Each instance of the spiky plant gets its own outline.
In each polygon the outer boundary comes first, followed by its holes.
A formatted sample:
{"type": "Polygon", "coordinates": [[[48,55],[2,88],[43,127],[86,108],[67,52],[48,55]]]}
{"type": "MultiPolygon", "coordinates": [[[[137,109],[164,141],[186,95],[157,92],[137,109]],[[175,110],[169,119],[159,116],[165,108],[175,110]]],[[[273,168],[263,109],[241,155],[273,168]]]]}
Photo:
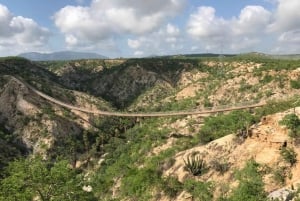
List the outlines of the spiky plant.
{"type": "Polygon", "coordinates": [[[187,157],[186,160],[184,158],[185,167],[189,172],[195,176],[198,176],[204,174],[207,169],[207,167],[205,161],[200,155],[196,154],[192,154],[187,157]]]}

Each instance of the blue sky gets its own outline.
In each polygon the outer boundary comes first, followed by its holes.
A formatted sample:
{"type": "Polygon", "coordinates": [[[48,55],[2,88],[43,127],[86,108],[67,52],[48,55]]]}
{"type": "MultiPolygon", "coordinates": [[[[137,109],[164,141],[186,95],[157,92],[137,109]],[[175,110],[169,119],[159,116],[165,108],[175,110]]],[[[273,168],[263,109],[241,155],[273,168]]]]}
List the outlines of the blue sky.
{"type": "Polygon", "coordinates": [[[45,52],[68,50],[94,52],[111,57],[141,57],[151,55],[159,55],[209,52],[219,53],[223,52],[230,53],[237,53],[255,51],[278,54],[300,53],[300,15],[297,8],[300,8],[300,0],[226,0],[222,1],[216,0],[144,0],[61,0],[57,1],[43,0],[0,0],[0,56],[14,55],[24,52],[34,51],[45,52]]]}

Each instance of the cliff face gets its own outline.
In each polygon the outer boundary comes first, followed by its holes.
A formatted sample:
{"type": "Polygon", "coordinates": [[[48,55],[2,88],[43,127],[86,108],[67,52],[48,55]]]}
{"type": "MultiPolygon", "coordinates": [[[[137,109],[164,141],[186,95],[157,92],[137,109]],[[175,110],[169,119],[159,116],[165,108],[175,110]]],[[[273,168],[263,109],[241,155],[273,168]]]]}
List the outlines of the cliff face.
{"type": "MultiPolygon", "coordinates": [[[[60,156],[70,158],[72,154],[77,156],[72,160],[76,161],[80,154],[84,152],[82,144],[72,146],[73,143],[82,141],[84,132],[88,133],[88,130],[98,130],[93,125],[94,118],[80,112],[71,111],[50,103],[39,96],[26,86],[19,82],[10,75],[0,76],[1,83],[0,96],[0,143],[4,145],[1,149],[4,149],[0,156],[3,166],[12,159],[29,154],[40,155],[45,158],[54,158],[60,156]]],[[[90,108],[95,108],[111,110],[110,105],[96,98],[80,92],[76,92],[68,91],[73,98],[73,104],[79,107],[90,108]]],[[[65,89],[56,87],[52,93],[61,94],[65,89]]]]}
{"type": "Polygon", "coordinates": [[[7,76],[7,83],[2,86],[0,93],[0,112],[1,114],[0,123],[9,135],[22,143],[27,151],[28,152],[40,153],[45,151],[52,146],[51,142],[64,136],[68,133],[67,128],[73,127],[73,134],[78,135],[81,131],[80,126],[67,119],[59,118],[59,116],[52,118],[50,112],[46,114],[45,108],[50,108],[50,105],[35,94],[30,91],[27,87],[19,83],[7,76]],[[46,143],[47,140],[46,146],[42,143],[46,143]]]}

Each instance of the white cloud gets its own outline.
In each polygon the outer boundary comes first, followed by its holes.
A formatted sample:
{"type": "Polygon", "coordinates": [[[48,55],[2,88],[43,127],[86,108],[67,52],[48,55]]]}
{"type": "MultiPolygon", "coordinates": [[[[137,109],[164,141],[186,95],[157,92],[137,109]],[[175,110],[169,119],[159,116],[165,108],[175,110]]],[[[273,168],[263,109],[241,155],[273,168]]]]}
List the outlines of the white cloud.
{"type": "Polygon", "coordinates": [[[169,43],[176,43],[177,42],[177,38],[175,37],[167,37],[165,41],[169,43]]]}
{"type": "Polygon", "coordinates": [[[77,39],[74,35],[70,34],[71,35],[66,35],[65,37],[66,43],[72,45],[70,46],[74,46],[78,44],[78,40],[77,39]]]}
{"type": "Polygon", "coordinates": [[[285,32],[279,36],[279,42],[290,43],[297,43],[300,47],[300,29],[296,29],[298,30],[294,30],[286,32],[285,32]]]}
{"type": "Polygon", "coordinates": [[[1,27],[0,32],[0,37],[3,36],[5,36],[10,35],[10,31],[11,29],[9,25],[11,20],[13,16],[12,15],[9,11],[8,8],[0,4],[0,23],[1,27]]]}
{"type": "MultiPolygon", "coordinates": [[[[260,43],[261,39],[260,38],[250,37],[252,38],[246,37],[240,37],[242,38],[237,38],[233,41],[230,44],[229,48],[235,52],[243,51],[243,50],[252,51],[253,49],[251,48],[255,48],[260,43]]],[[[256,50],[254,50],[254,51],[258,51],[256,50]]]]}
{"type": "Polygon", "coordinates": [[[299,10],[300,6],[300,1],[298,0],[278,0],[277,10],[275,14],[275,19],[274,23],[270,26],[270,30],[273,31],[288,31],[298,29],[300,29],[300,14],[299,10]]]}
{"type": "Polygon", "coordinates": [[[39,49],[47,43],[50,33],[47,29],[38,25],[34,20],[20,16],[14,16],[5,6],[0,4],[0,52],[1,55],[16,54],[25,51],[35,49],[39,49]]]}
{"type": "Polygon", "coordinates": [[[134,56],[140,56],[144,55],[144,52],[142,51],[135,51],[134,54],[134,56]]]}
{"type": "Polygon", "coordinates": [[[153,0],[149,1],[133,0],[122,1],[118,0],[93,0],[89,7],[77,6],[67,6],[58,11],[53,17],[55,24],[66,37],[66,43],[70,46],[79,44],[77,43],[71,43],[75,40],[68,40],[67,37],[71,35],[83,44],[90,44],[94,43],[123,34],[128,34],[139,35],[151,33],[157,29],[170,17],[172,17],[179,13],[183,7],[186,0],[153,0]]]}
{"type": "Polygon", "coordinates": [[[259,34],[263,32],[271,21],[271,18],[272,14],[261,6],[246,6],[246,7],[242,9],[238,19],[235,19],[231,22],[229,22],[231,25],[234,33],[238,35],[253,34],[259,34]]]}
{"type": "MultiPolygon", "coordinates": [[[[127,40],[128,44],[128,47],[134,50],[139,49],[139,51],[143,51],[144,55],[156,55],[169,54],[178,53],[179,50],[182,49],[183,36],[182,36],[178,27],[174,25],[169,23],[164,27],[161,28],[157,31],[152,33],[146,34],[143,36],[139,36],[134,39],[129,39],[127,40]]],[[[136,51],[132,54],[136,56],[137,56],[136,51]]]]}
{"type": "Polygon", "coordinates": [[[264,36],[266,28],[271,20],[271,12],[267,11],[267,10],[260,6],[247,6],[242,9],[238,17],[233,17],[230,19],[225,19],[221,17],[216,16],[216,10],[212,7],[199,7],[197,12],[191,14],[187,25],[187,33],[197,40],[205,50],[210,51],[219,51],[223,49],[228,50],[237,51],[250,49],[259,43],[260,37],[264,36]]]}
{"type": "Polygon", "coordinates": [[[128,46],[133,49],[136,49],[140,47],[141,45],[141,41],[137,40],[134,40],[128,39],[128,46]]]}
{"type": "Polygon", "coordinates": [[[273,23],[269,25],[269,32],[277,35],[277,44],[276,41],[272,51],[275,53],[285,54],[296,53],[300,53],[300,14],[299,10],[300,6],[300,0],[277,0],[277,8],[274,13],[274,19],[273,23]]]}
{"type": "Polygon", "coordinates": [[[300,29],[296,29],[298,30],[287,31],[280,34],[278,38],[278,42],[275,46],[272,51],[273,53],[282,54],[290,54],[294,53],[299,54],[300,50],[300,29]]]}
{"type": "Polygon", "coordinates": [[[193,51],[199,50],[199,47],[197,46],[192,46],[191,49],[193,51]]]}
{"type": "Polygon", "coordinates": [[[191,35],[196,38],[199,38],[210,39],[223,37],[227,30],[227,23],[224,19],[216,17],[215,14],[215,9],[212,7],[199,7],[197,12],[193,14],[190,15],[190,18],[188,22],[187,28],[187,32],[191,35]]]}
{"type": "Polygon", "coordinates": [[[169,23],[168,22],[166,30],[167,34],[174,36],[177,36],[181,33],[180,32],[179,28],[169,23]]]}

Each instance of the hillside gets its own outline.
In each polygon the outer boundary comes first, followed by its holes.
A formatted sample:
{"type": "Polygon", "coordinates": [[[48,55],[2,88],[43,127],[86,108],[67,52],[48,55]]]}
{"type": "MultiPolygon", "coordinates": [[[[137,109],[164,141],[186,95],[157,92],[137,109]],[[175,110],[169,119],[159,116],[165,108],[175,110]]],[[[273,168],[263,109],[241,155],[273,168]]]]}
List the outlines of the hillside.
{"type": "Polygon", "coordinates": [[[222,58],[157,58],[110,60],[106,59],[97,60],[53,61],[35,62],[20,58],[0,58],[0,142],[1,146],[0,163],[0,200],[41,199],[46,196],[55,200],[64,200],[70,191],[75,192],[73,200],[228,200],[267,200],[267,196],[278,197],[278,193],[296,197],[298,193],[300,147],[299,149],[300,107],[299,95],[300,89],[300,60],[281,60],[262,57],[240,56],[231,56],[222,58]],[[85,108],[89,110],[125,113],[142,113],[180,111],[200,111],[211,108],[216,109],[264,103],[263,107],[213,114],[166,117],[116,117],[95,115],[65,108],[42,97],[32,89],[40,91],[48,96],[74,107],[85,108]],[[291,121],[283,120],[294,114],[291,121]]]}
{"type": "Polygon", "coordinates": [[[13,58],[8,58],[0,61],[0,78],[1,82],[0,99],[0,106],[1,116],[0,120],[1,130],[1,143],[6,143],[1,154],[1,163],[5,164],[12,158],[29,154],[54,154],[52,157],[56,157],[60,153],[59,149],[63,149],[68,138],[74,138],[81,141],[84,130],[90,129],[94,129],[93,123],[89,121],[89,116],[76,112],[72,112],[66,109],[50,103],[46,101],[36,94],[31,91],[28,87],[16,81],[13,76],[17,76],[22,77],[36,87],[45,92],[66,102],[86,108],[97,108],[105,110],[112,110],[111,105],[102,100],[83,93],[62,88],[62,86],[56,83],[57,79],[53,74],[44,70],[35,64],[25,60],[20,60],[13,58]],[[56,149],[55,154],[51,149],[56,149]],[[10,148],[14,151],[10,153],[10,148]],[[5,156],[9,153],[9,157],[5,156]]]}
{"type": "Polygon", "coordinates": [[[60,51],[62,52],[44,53],[33,52],[23,53],[18,55],[19,57],[23,57],[30,60],[35,61],[58,61],[62,60],[66,61],[70,60],[89,59],[108,59],[105,56],[94,53],[79,52],[69,51],[60,51]]]}
{"type": "MultiPolygon", "coordinates": [[[[259,168],[264,186],[264,190],[269,193],[273,192],[284,187],[292,192],[291,186],[298,186],[300,182],[299,162],[291,165],[289,159],[295,156],[295,161],[299,161],[299,147],[297,143],[289,137],[289,132],[287,128],[280,123],[285,116],[289,114],[293,114],[293,110],[288,110],[284,112],[266,116],[260,121],[250,127],[246,136],[231,134],[213,141],[205,145],[199,145],[187,150],[181,151],[175,155],[173,165],[163,172],[164,175],[174,177],[183,182],[191,178],[195,179],[198,181],[213,182],[216,194],[226,195],[228,192],[224,191],[225,189],[229,190],[237,187],[238,180],[235,176],[237,169],[241,169],[248,165],[249,161],[254,161],[259,164],[259,168]],[[185,168],[185,164],[183,159],[193,158],[194,156],[198,156],[206,162],[208,168],[201,176],[195,177],[191,177],[191,175],[185,168]],[[289,151],[294,151],[297,155],[288,157],[284,154],[289,151]],[[287,152],[283,152],[283,150],[288,150],[287,152]]],[[[185,191],[176,200],[181,200],[183,195],[189,197],[185,191]]],[[[299,107],[294,110],[300,117],[300,109],[299,107]]]]}

